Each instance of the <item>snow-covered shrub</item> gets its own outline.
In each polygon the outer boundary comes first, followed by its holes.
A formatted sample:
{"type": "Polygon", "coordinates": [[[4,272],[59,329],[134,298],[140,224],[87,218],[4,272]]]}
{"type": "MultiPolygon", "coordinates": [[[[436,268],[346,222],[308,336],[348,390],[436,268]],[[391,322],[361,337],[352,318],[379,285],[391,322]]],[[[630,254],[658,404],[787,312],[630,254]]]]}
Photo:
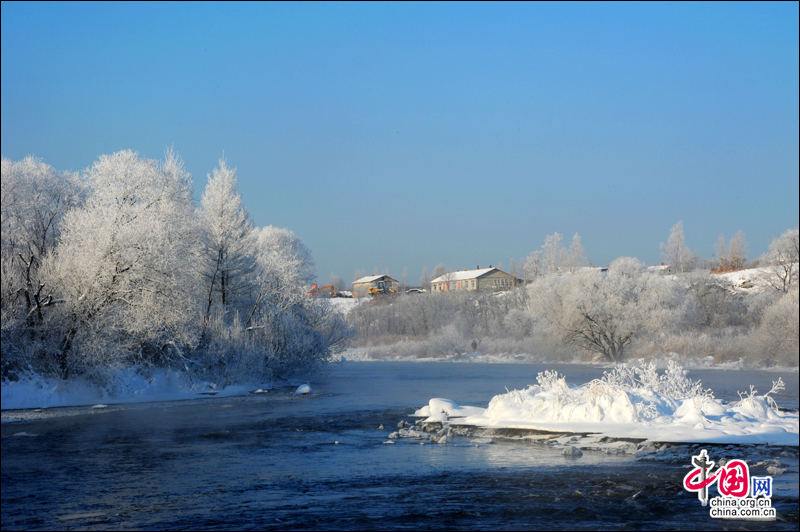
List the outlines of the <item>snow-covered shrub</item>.
{"type": "Polygon", "coordinates": [[[674,361],[669,361],[668,365],[663,374],[659,374],[656,366],[653,362],[648,363],[640,358],[638,366],[630,366],[626,364],[617,365],[612,370],[605,372],[601,380],[611,386],[627,390],[648,389],[660,394],[680,399],[699,397],[713,397],[713,391],[703,388],[701,380],[693,380],[687,377],[688,371],[684,369],[674,361]]]}
{"type": "Polygon", "coordinates": [[[744,325],[748,323],[748,317],[747,296],[732,291],[719,275],[712,275],[704,271],[700,271],[685,275],[685,281],[688,285],[688,295],[693,299],[694,305],[691,311],[691,325],[696,328],[707,329],[717,329],[730,326],[744,325]]]}
{"type": "Polygon", "coordinates": [[[785,384],[780,376],[778,381],[774,381],[771,389],[763,395],[757,395],[758,392],[753,385],[750,385],[750,390],[745,392],[737,391],[740,397],[740,401],[735,406],[746,407],[753,410],[763,411],[764,404],[768,405],[776,413],[779,409],[775,399],[769,395],[785,390],[785,384]]]}
{"type": "Polygon", "coordinates": [[[766,309],[761,324],[752,337],[755,350],[760,353],[768,360],[794,366],[798,365],[798,358],[800,351],[800,292],[796,285],[777,301],[766,309]]]}
{"type": "Polygon", "coordinates": [[[558,393],[563,393],[568,390],[565,377],[564,375],[559,375],[557,371],[553,370],[546,370],[543,372],[539,372],[537,376],[537,381],[539,389],[543,391],[552,391],[558,393]]]}
{"type": "Polygon", "coordinates": [[[456,323],[452,323],[443,327],[431,335],[430,343],[437,352],[444,356],[449,356],[458,355],[466,352],[468,343],[467,339],[456,323]]]}

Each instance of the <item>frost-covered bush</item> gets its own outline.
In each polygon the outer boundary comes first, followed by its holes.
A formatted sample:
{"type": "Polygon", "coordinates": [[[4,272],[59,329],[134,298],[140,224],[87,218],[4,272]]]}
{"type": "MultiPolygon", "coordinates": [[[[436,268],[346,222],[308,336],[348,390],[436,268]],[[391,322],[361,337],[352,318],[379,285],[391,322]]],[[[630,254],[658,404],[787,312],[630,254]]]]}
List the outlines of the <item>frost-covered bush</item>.
{"type": "Polygon", "coordinates": [[[682,286],[670,279],[647,272],[642,263],[635,259],[622,257],[613,262],[606,273],[596,270],[583,270],[556,278],[541,278],[529,286],[529,308],[535,319],[550,324],[551,329],[563,343],[600,355],[612,362],[624,361],[626,348],[644,334],[672,329],[683,321],[687,311],[682,286]]]}
{"type": "Polygon", "coordinates": [[[639,366],[618,365],[602,377],[581,386],[568,386],[565,377],[552,370],[538,373],[537,385],[533,385],[524,390],[514,390],[494,398],[486,412],[488,417],[551,421],[609,421],[617,423],[648,421],[663,415],[672,415],[687,402],[695,412],[701,412],[713,402],[713,391],[703,388],[701,383],[687,378],[687,372],[676,364],[670,364],[664,373],[660,374],[654,365],[640,361],[639,366]]]}
{"type": "Polygon", "coordinates": [[[537,373],[537,383],[540,390],[545,391],[565,392],[568,388],[565,377],[566,376],[558,374],[558,372],[554,370],[546,370],[542,372],[537,373]]]}
{"type": "Polygon", "coordinates": [[[688,293],[693,299],[694,304],[691,314],[691,325],[695,328],[707,329],[712,328],[717,329],[732,326],[744,325],[748,323],[748,315],[747,296],[729,291],[729,285],[725,284],[718,275],[712,275],[707,272],[698,271],[687,275],[685,281],[688,285],[688,293]]]}
{"type": "Polygon", "coordinates": [[[746,407],[752,410],[756,410],[763,411],[766,403],[773,411],[778,412],[779,408],[773,397],[769,395],[785,390],[785,384],[779,376],[778,381],[773,381],[773,385],[771,389],[763,395],[757,395],[758,392],[753,385],[750,385],[750,390],[745,392],[739,391],[740,400],[736,406],[746,407]]]}
{"type": "Polygon", "coordinates": [[[452,323],[445,326],[433,334],[430,342],[436,351],[444,356],[449,356],[458,355],[466,352],[468,343],[467,338],[459,329],[456,324],[452,323]]]}
{"type": "MultiPolygon", "coordinates": [[[[437,294],[419,294],[403,297],[381,299],[358,305],[348,313],[348,319],[358,330],[357,344],[370,345],[385,343],[385,339],[412,339],[433,341],[451,324],[461,337],[460,341],[469,345],[474,340],[516,338],[521,340],[529,336],[532,319],[524,314],[527,296],[524,290],[513,290],[499,294],[491,292],[453,292],[437,294]]],[[[459,351],[466,351],[462,346],[459,351]]]]}
{"type": "Polygon", "coordinates": [[[753,342],[755,349],[764,354],[770,361],[797,366],[800,348],[800,291],[796,286],[784,294],[778,301],[766,309],[760,326],[754,335],[753,342]]]}
{"type": "Polygon", "coordinates": [[[698,397],[713,397],[713,392],[709,389],[704,389],[700,380],[692,380],[687,377],[688,371],[684,369],[674,361],[669,361],[668,365],[663,374],[659,374],[657,367],[653,362],[648,363],[640,359],[638,365],[634,366],[623,364],[615,366],[612,370],[605,372],[601,381],[611,386],[627,390],[647,389],[671,397],[682,399],[698,397]]]}

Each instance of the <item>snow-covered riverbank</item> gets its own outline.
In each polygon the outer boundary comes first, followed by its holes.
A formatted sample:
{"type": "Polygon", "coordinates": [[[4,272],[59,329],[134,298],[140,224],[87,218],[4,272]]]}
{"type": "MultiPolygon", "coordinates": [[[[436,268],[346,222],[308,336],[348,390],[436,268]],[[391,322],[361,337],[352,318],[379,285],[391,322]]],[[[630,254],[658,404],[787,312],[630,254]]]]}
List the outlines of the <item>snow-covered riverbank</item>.
{"type": "MultiPolygon", "coordinates": [[[[234,386],[216,387],[207,382],[192,382],[182,373],[165,370],[156,371],[146,377],[134,368],[129,368],[121,371],[114,382],[107,386],[97,386],[81,379],[67,380],[52,378],[46,378],[33,374],[26,375],[18,380],[3,382],[1,390],[2,410],[58,407],[88,405],[100,403],[111,404],[185,400],[208,396],[223,397],[241,395],[247,395],[259,386],[234,386]]],[[[268,384],[260,387],[266,389],[268,384]]]]}

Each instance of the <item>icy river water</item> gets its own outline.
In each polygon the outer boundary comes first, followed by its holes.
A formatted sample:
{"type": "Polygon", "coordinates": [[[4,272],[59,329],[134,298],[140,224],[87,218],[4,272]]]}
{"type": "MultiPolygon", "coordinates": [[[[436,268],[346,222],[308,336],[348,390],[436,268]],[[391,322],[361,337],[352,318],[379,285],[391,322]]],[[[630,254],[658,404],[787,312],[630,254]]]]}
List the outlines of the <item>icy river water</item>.
{"type": "MultiPolygon", "coordinates": [[[[458,436],[445,446],[406,440],[385,446],[389,432],[432,397],[446,397],[460,404],[485,407],[494,395],[535,383],[537,372],[553,368],[566,375],[569,384],[581,384],[602,375],[602,368],[566,365],[418,363],[403,362],[347,363],[336,365],[308,396],[293,396],[288,388],[253,396],[111,406],[102,410],[85,407],[5,412],[2,428],[2,529],[589,529],[798,529],[797,448],[788,448],[788,483],[794,484],[793,495],[772,498],[781,519],[768,523],[717,521],[680,485],[696,447],[679,447],[671,459],[639,460],[634,456],[588,451],[578,458],[567,458],[555,447],[511,438],[477,446],[458,436]]],[[[780,406],[798,407],[798,373],[690,371],[721,398],[733,400],[752,383],[763,393],[780,374],[787,390],[777,397],[780,406]]],[[[715,454],[777,457],[786,463],[787,449],[717,447],[715,454]]]]}

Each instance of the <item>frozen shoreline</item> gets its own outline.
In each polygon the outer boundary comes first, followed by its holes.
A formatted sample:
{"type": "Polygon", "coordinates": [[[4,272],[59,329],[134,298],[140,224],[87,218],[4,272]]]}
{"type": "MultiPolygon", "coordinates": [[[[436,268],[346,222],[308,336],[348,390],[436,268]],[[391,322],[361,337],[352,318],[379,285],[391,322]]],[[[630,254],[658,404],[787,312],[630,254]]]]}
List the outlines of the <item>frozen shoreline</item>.
{"type": "MultiPolygon", "coordinates": [[[[340,357],[339,361],[366,363],[374,362],[378,363],[393,362],[434,363],[438,362],[476,364],[568,364],[583,365],[600,368],[613,368],[615,364],[604,361],[584,361],[578,358],[567,360],[558,360],[525,353],[513,354],[494,354],[474,353],[452,356],[419,358],[413,355],[403,355],[392,357],[372,358],[369,354],[369,348],[361,347],[347,349],[340,357]]],[[[646,360],[655,363],[657,367],[662,368],[666,367],[670,361],[678,361],[682,367],[690,370],[703,369],[728,371],[733,370],[752,370],[773,372],[796,373],[800,372],[800,366],[775,366],[767,367],[750,365],[743,361],[736,361],[720,363],[714,363],[712,357],[700,358],[685,358],[675,355],[656,358],[646,360]]]]}
{"type": "Polygon", "coordinates": [[[183,374],[172,371],[158,371],[148,378],[141,375],[133,367],[121,372],[115,387],[100,387],[79,379],[66,381],[59,379],[42,377],[38,375],[28,375],[17,381],[2,383],[0,411],[11,410],[68,407],[113,404],[126,404],[163,401],[178,401],[208,397],[226,397],[247,395],[259,389],[269,389],[272,385],[250,386],[233,385],[224,387],[215,387],[210,383],[191,383],[183,374]]]}

